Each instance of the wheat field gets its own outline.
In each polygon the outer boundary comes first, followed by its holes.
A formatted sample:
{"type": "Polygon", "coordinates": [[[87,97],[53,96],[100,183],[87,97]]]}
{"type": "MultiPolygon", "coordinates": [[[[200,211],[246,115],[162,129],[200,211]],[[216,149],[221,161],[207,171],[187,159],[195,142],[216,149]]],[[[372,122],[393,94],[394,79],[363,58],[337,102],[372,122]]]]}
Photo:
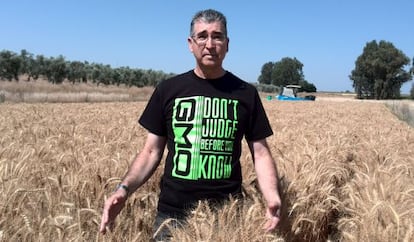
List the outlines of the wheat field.
{"type": "MultiPolygon", "coordinates": [[[[268,141],[280,174],[283,205],[281,222],[275,233],[265,234],[261,228],[265,221],[263,201],[257,189],[251,157],[245,143],[242,157],[245,198],[241,200],[232,200],[215,210],[202,202],[191,214],[183,228],[173,231],[173,241],[385,241],[414,241],[414,129],[394,116],[382,103],[368,102],[338,102],[328,101],[304,102],[282,102],[263,100],[264,104],[275,134],[268,141]]],[[[143,146],[146,131],[138,125],[137,120],[146,103],[142,102],[111,103],[44,103],[40,104],[4,103],[0,105],[0,241],[149,241],[152,235],[152,225],[156,208],[162,164],[148,182],[130,197],[124,209],[117,219],[112,232],[102,235],[98,231],[104,199],[111,193],[126,171],[130,162],[143,146]]]]}

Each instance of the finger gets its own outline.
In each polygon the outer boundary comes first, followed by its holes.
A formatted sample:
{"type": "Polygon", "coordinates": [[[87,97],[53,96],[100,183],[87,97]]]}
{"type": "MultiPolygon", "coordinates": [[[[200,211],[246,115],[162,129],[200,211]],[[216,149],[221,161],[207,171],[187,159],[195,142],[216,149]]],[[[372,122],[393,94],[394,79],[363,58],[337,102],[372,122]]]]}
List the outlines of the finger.
{"type": "Polygon", "coordinates": [[[99,228],[100,233],[105,234],[106,232],[106,226],[103,221],[102,221],[100,225],[100,230],[99,228]]]}
{"type": "Polygon", "coordinates": [[[271,207],[267,209],[266,213],[267,221],[264,227],[264,229],[267,231],[265,232],[270,232],[274,230],[277,226],[280,220],[280,209],[277,207],[271,207]]]}
{"type": "Polygon", "coordinates": [[[100,232],[104,234],[106,233],[106,226],[108,222],[108,219],[107,212],[108,211],[104,210],[101,221],[100,228],[100,232]]]}
{"type": "Polygon", "coordinates": [[[109,213],[110,207],[108,207],[107,202],[104,206],[103,212],[101,220],[100,228],[100,232],[104,234],[106,231],[106,227],[109,221],[109,213]]]}
{"type": "Polygon", "coordinates": [[[264,228],[266,232],[270,232],[274,230],[277,226],[280,220],[278,217],[273,217],[269,219],[266,223],[264,227],[264,228]]]}

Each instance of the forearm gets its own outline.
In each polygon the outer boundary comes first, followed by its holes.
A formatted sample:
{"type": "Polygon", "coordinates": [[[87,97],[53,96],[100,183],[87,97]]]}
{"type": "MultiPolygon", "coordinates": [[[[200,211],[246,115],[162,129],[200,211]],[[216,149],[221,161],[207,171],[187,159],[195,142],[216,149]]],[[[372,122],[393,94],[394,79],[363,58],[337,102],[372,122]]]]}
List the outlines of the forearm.
{"type": "Polygon", "coordinates": [[[158,166],[161,160],[164,151],[166,138],[150,134],[149,135],[146,142],[141,152],[136,156],[134,160],[131,164],[128,171],[122,180],[121,184],[128,186],[130,194],[136,190],[144,184],[151,176],[154,172],[158,166]]]}
{"type": "Polygon", "coordinates": [[[281,200],[278,187],[278,175],[276,166],[274,161],[270,154],[270,152],[266,147],[264,155],[259,155],[255,162],[255,168],[257,175],[259,186],[266,201],[266,213],[267,221],[264,226],[264,229],[268,232],[273,231],[278,225],[280,220],[281,212],[281,200]]]}
{"type": "Polygon", "coordinates": [[[265,139],[249,143],[249,147],[252,153],[254,160],[255,171],[257,176],[258,183],[262,193],[268,204],[269,205],[280,205],[281,201],[280,202],[279,188],[278,184],[279,180],[277,169],[273,158],[268,147],[267,143],[265,139]]]}
{"type": "Polygon", "coordinates": [[[101,221],[100,230],[101,233],[106,233],[107,227],[115,218],[123,208],[128,196],[128,192],[132,193],[148,180],[158,166],[162,157],[166,141],[166,138],[149,133],[143,149],[136,157],[132,163],[128,171],[122,180],[121,184],[124,186],[124,189],[117,189],[105,202],[101,221]]]}
{"type": "Polygon", "coordinates": [[[151,176],[154,172],[160,163],[161,157],[156,154],[152,154],[148,151],[144,151],[139,153],[134,160],[130,166],[128,171],[123,178],[121,183],[128,186],[129,192],[133,192],[143,185],[151,176]]]}
{"type": "Polygon", "coordinates": [[[279,179],[277,169],[274,160],[270,155],[255,161],[255,169],[257,176],[258,183],[262,193],[268,205],[276,205],[280,204],[280,198],[278,186],[279,179]]]}

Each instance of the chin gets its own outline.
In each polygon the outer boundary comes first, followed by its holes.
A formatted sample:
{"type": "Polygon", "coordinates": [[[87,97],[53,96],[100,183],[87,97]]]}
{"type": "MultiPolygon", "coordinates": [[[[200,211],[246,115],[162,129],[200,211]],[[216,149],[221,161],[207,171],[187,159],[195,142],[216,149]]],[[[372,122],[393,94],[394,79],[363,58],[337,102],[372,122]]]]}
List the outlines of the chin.
{"type": "Polygon", "coordinates": [[[212,67],[210,68],[219,67],[221,66],[221,62],[216,60],[204,60],[200,62],[202,63],[201,64],[206,67],[212,67]]]}

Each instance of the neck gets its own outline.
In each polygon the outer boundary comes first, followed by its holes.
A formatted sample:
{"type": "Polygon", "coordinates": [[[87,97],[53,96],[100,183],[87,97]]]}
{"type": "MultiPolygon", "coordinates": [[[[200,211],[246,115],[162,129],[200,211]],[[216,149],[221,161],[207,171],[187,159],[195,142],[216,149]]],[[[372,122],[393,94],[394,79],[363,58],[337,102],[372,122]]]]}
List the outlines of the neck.
{"type": "Polygon", "coordinates": [[[203,69],[199,67],[197,67],[194,69],[194,73],[199,77],[203,79],[216,79],[221,77],[224,76],[225,72],[226,71],[222,68],[221,67],[217,69],[213,70],[205,69],[205,68],[203,69]]]}

